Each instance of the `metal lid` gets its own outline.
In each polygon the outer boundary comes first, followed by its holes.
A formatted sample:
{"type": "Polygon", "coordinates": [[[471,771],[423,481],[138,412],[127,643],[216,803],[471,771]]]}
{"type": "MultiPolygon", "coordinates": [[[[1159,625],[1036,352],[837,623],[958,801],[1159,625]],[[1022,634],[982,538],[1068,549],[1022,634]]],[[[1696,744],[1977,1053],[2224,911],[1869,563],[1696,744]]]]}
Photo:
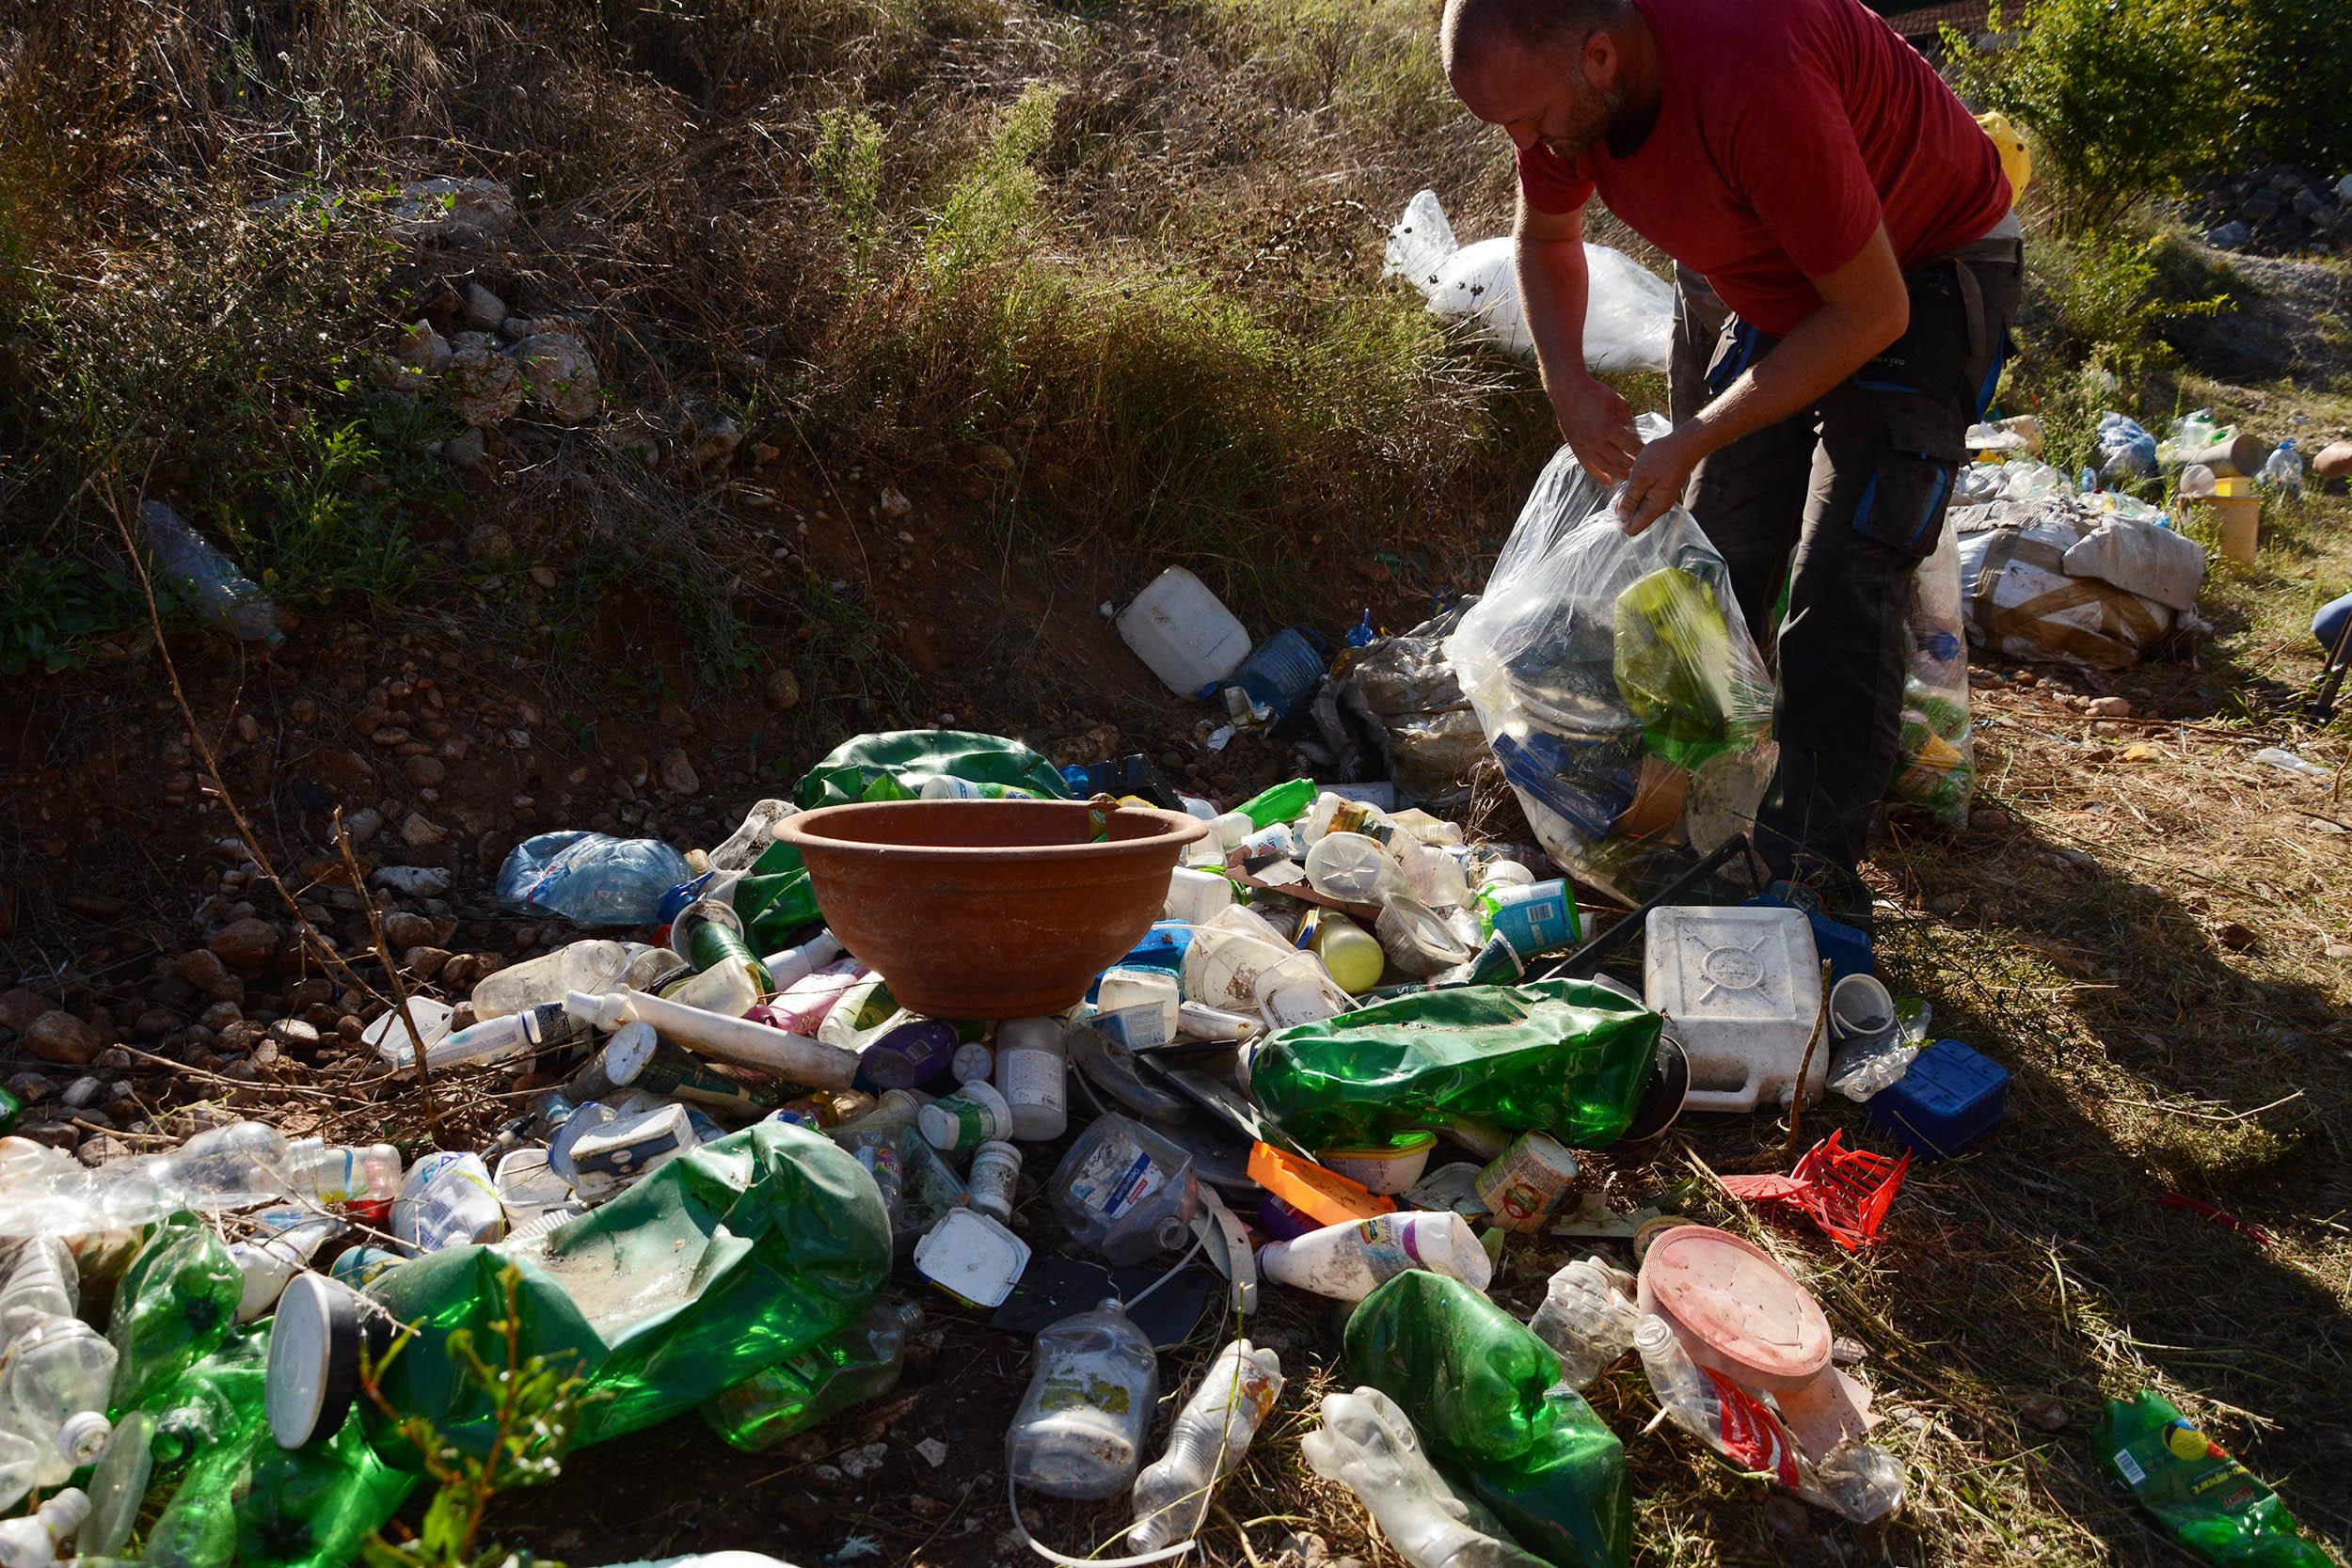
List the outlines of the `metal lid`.
{"type": "Polygon", "coordinates": [[[1826,1319],[1815,1300],[1762,1250],[1735,1235],[1707,1226],[1685,1226],[1657,1237],[1641,1262],[1640,1306],[1668,1317],[1701,1361],[1753,1387],[1777,1388],[1804,1383],[1828,1364],[1832,1337],[1826,1319]]]}

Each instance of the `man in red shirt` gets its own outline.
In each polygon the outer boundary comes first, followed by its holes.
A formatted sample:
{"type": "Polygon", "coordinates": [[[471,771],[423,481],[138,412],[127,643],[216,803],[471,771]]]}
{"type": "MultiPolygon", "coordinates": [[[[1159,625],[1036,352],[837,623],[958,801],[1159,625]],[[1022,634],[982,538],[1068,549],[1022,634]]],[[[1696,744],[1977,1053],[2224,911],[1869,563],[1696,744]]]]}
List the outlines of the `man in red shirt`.
{"type": "Polygon", "coordinates": [[[1990,400],[2018,298],[2021,252],[1998,152],[1928,63],[1858,0],[1448,0],[1441,39],[1449,79],[1471,113],[1508,131],[1519,159],[1517,265],[1527,319],[1563,435],[1589,472],[1626,484],[1618,514],[1631,532],[1683,500],[1727,560],[1741,607],[1763,646],[1773,647],[1772,614],[1785,580],[1788,605],[1778,633],[1780,767],[1758,819],[1757,845],[1776,876],[1812,885],[1845,912],[1867,911],[1853,868],[1897,762],[1913,571],[1937,543],[1965,430],[1990,400]],[[1593,196],[1678,263],[1672,433],[1643,447],[1623,398],[1587,373],[1581,342],[1587,287],[1581,212],[1593,196]]]}

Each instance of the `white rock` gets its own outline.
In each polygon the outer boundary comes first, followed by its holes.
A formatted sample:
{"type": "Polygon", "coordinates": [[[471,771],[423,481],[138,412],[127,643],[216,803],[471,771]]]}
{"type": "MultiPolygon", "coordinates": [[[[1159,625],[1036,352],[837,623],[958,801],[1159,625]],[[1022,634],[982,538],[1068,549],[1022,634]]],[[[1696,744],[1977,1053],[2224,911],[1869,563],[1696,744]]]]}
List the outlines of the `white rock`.
{"type": "Polygon", "coordinates": [[[405,897],[432,897],[445,894],[451,885],[453,874],[448,869],[417,866],[380,866],[370,877],[371,884],[405,897]]]}
{"type": "Polygon", "coordinates": [[[456,349],[445,378],[455,412],[470,427],[487,427],[502,422],[519,408],[527,391],[522,369],[512,359],[485,347],[466,346],[456,349]]]}
{"type": "Polygon", "coordinates": [[[583,340],[569,332],[540,331],[516,344],[512,359],[521,368],[523,384],[532,402],[558,419],[572,423],[587,419],[597,410],[600,382],[596,363],[583,340]]]}
{"type": "Polygon", "coordinates": [[[391,212],[395,234],[410,243],[438,243],[467,249],[504,236],[516,222],[516,211],[511,189],[501,182],[482,178],[436,177],[405,185],[391,212]]]}

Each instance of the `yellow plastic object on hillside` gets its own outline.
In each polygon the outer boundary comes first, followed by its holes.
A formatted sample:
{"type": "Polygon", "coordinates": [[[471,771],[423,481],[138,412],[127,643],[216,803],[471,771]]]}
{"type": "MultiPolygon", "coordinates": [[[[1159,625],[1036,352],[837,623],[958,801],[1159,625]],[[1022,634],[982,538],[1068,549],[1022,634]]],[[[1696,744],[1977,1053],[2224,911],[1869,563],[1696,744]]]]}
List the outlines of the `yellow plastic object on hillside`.
{"type": "Polygon", "coordinates": [[[2031,180],[2032,163],[2029,150],[2015,128],[2003,114],[1994,111],[1977,116],[1977,121],[1995,146],[2006,176],[2010,186],[2013,201],[2021,198],[2031,180]]]}

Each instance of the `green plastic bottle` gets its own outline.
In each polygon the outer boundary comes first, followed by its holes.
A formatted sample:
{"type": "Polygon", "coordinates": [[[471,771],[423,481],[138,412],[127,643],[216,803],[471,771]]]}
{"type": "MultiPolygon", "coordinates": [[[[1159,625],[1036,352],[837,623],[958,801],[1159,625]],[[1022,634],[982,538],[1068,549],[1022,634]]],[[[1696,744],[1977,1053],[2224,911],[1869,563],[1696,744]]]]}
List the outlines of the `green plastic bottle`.
{"type": "Polygon", "coordinates": [[[130,1264],[116,1291],[108,1336],[119,1354],[111,1399],[118,1410],[137,1406],[224,1343],[236,1326],[236,1313],[244,1289],[242,1273],[225,1243],[194,1215],[183,1211],[163,1221],[130,1264]]]}
{"type": "Polygon", "coordinates": [[[368,1446],[356,1410],[331,1438],[288,1451],[272,1441],[258,1442],[249,1454],[245,1481],[235,1499],[236,1561],[240,1568],[342,1568],[359,1560],[362,1544],[392,1516],[421,1478],[388,1467],[368,1446]]]}
{"type": "Polygon", "coordinates": [[[815,1427],[844,1410],[883,1396],[896,1386],[903,1369],[905,1340],[922,1323],[921,1307],[909,1303],[879,1302],[856,1323],[724,1391],[702,1408],[708,1425],[730,1445],[748,1451],[763,1450],[793,1434],[815,1427]]]}
{"type": "Polygon", "coordinates": [[[1295,819],[1312,804],[1318,793],[1317,785],[1311,779],[1298,778],[1270,787],[1234,808],[1248,817],[1255,828],[1261,830],[1295,819]]]}
{"type": "Polygon", "coordinates": [[[23,1101],[4,1086],[0,1086],[0,1133],[5,1133],[14,1126],[24,1108],[23,1101]]]}
{"type": "Polygon", "coordinates": [[[1625,1131],[1647,1086],[1661,1021],[1639,1003],[1588,981],[1570,979],[1511,987],[1470,986],[1401,995],[1331,1019],[1278,1031],[1261,1044],[1248,1062],[1250,1091],[1288,1135],[1309,1149],[1382,1142],[1395,1133],[1465,1116],[1491,1122],[1511,1132],[1543,1129],[1574,1148],[1605,1148],[1625,1131]]]}
{"type": "Polygon", "coordinates": [[[1389,1395],[1410,1418],[1435,1458],[1467,1482],[1518,1543],[1560,1568],[1626,1568],[1632,1535],[1629,1482],[1621,1444],[1579,1394],[1561,1384],[1559,1358],[1543,1341],[1476,1289],[1447,1276],[1414,1269],[1389,1280],[1365,1298],[1351,1316],[1343,1338],[1347,1363],[1356,1379],[1389,1395]]]}
{"type": "Polygon", "coordinates": [[[2328,1568],[2328,1556],[2298,1535],[2296,1521],[2275,1493],[2159,1395],[2145,1390],[2134,1401],[2109,1401],[2093,1444],[2111,1469],[2177,1544],[2204,1560],[2230,1568],[2328,1568]]]}

